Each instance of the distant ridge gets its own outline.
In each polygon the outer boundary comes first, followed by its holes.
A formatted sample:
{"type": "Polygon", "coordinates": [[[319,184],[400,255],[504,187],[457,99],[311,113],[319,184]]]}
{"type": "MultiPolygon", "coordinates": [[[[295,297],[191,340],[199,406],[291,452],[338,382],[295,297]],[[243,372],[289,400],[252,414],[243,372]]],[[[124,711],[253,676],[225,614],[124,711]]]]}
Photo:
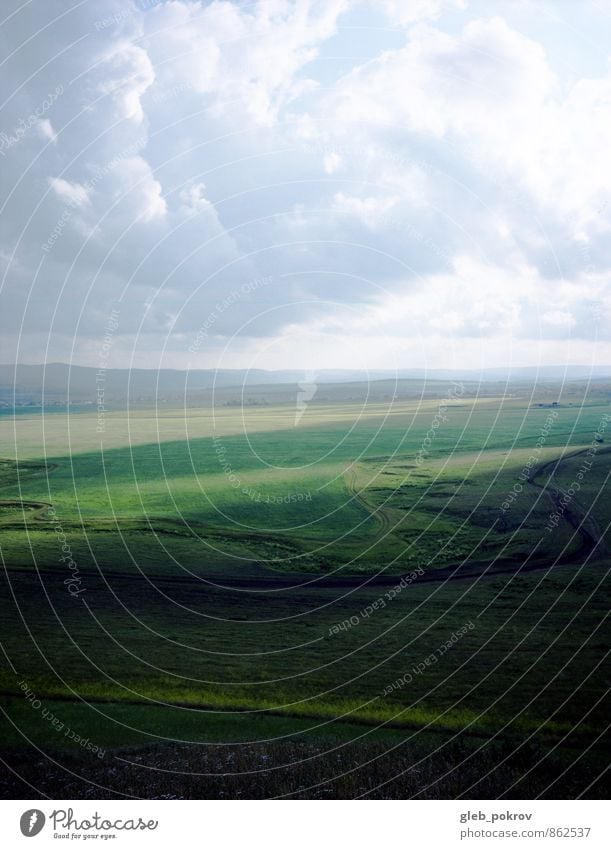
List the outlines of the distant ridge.
{"type": "MultiPolygon", "coordinates": [[[[105,369],[61,363],[50,363],[46,365],[36,364],[0,365],[0,402],[5,406],[12,404],[13,399],[18,403],[91,403],[101,388],[107,402],[136,402],[162,398],[175,400],[204,393],[209,395],[214,390],[234,389],[240,392],[243,388],[293,386],[304,380],[312,381],[312,372],[303,370],[223,369],[182,370],[178,369],[105,369]]],[[[397,371],[376,369],[371,371],[343,369],[324,369],[313,372],[316,384],[364,384],[374,381],[387,382],[386,391],[391,391],[395,380],[416,382],[427,385],[438,382],[462,381],[471,385],[501,383],[538,383],[611,378],[611,366],[570,366],[501,367],[477,370],[459,369],[401,369],[397,371]]],[[[438,384],[434,391],[441,392],[443,388],[438,384]]]]}
{"type": "MultiPolygon", "coordinates": [[[[531,379],[538,377],[549,379],[586,379],[590,377],[611,377],[611,365],[551,365],[547,366],[511,366],[476,369],[421,368],[385,369],[326,369],[314,370],[319,382],[330,383],[379,379],[418,379],[509,380],[531,379]]],[[[202,381],[202,385],[212,386],[216,374],[216,383],[230,381],[231,385],[275,383],[291,383],[301,381],[311,369],[272,370],[260,369],[178,369],[135,368],[131,369],[106,369],[105,374],[108,381],[117,376],[131,374],[133,380],[159,375],[161,381],[171,378],[175,381],[179,375],[189,376],[190,381],[202,381]]],[[[92,373],[99,371],[96,367],[55,362],[46,364],[0,364],[0,385],[12,384],[16,374],[19,382],[24,384],[41,383],[44,374],[46,384],[58,379],[63,382],[69,372],[71,383],[83,377],[89,381],[92,373]]]]}

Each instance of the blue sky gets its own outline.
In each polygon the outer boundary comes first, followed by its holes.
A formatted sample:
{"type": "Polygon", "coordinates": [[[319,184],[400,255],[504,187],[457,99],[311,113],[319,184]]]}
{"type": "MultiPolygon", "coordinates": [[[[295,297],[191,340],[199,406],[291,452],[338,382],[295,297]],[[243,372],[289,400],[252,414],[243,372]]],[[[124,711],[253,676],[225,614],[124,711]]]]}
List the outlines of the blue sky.
{"type": "Polygon", "coordinates": [[[314,368],[333,367],[378,368],[610,363],[611,89],[611,6],[604,2],[425,0],[261,0],[257,2],[67,2],[34,0],[4,4],[0,97],[2,362],[60,360],[97,365],[110,315],[117,316],[106,363],[117,366],[314,368]]]}

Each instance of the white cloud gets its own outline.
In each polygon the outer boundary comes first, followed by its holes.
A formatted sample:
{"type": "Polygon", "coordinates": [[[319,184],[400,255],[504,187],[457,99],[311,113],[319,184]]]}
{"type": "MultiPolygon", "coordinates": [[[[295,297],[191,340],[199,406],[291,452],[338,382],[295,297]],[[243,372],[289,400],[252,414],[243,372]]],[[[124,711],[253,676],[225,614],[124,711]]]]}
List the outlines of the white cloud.
{"type": "Polygon", "coordinates": [[[155,77],[153,66],[147,52],[141,47],[124,40],[120,40],[112,43],[111,47],[105,51],[99,61],[103,78],[98,84],[98,92],[102,95],[110,95],[116,108],[116,118],[132,119],[138,123],[143,121],[144,115],[141,99],[146,90],[153,84],[155,77]]]}
{"type": "Polygon", "coordinates": [[[39,134],[44,140],[56,142],[56,136],[55,132],[51,123],[48,119],[42,119],[37,123],[36,127],[39,134]]]}
{"type": "Polygon", "coordinates": [[[118,163],[113,171],[114,193],[115,200],[121,200],[123,209],[132,221],[147,223],[165,217],[167,210],[167,205],[162,193],[161,183],[156,179],[149,164],[143,156],[136,156],[124,159],[118,163]]]}
{"type": "Polygon", "coordinates": [[[452,132],[471,137],[475,148],[485,150],[488,143],[500,139],[504,152],[521,143],[519,135],[537,115],[539,108],[554,86],[554,75],[548,66],[541,46],[512,29],[500,18],[470,21],[459,36],[449,35],[433,27],[422,25],[411,30],[406,47],[390,51],[354,70],[338,83],[329,99],[328,108],[339,121],[349,125],[364,123],[368,126],[394,127],[399,131],[424,133],[438,138],[452,132]]]}
{"type": "Polygon", "coordinates": [[[90,202],[89,192],[86,186],[76,182],[71,182],[62,178],[55,177],[49,179],[49,184],[60,200],[72,206],[79,207],[86,207],[90,202]]]}
{"type": "Polygon", "coordinates": [[[228,2],[217,2],[207,5],[185,2],[160,4],[144,18],[145,40],[150,55],[155,59],[173,58],[159,70],[168,88],[188,80],[194,92],[211,98],[220,115],[241,120],[248,116],[256,125],[269,126],[274,124],[280,110],[300,95],[316,87],[317,82],[300,72],[317,57],[319,45],[334,33],[339,16],[348,8],[348,0],[300,0],[299,4],[287,0],[262,0],[244,7],[228,2]]]}
{"type": "Polygon", "coordinates": [[[250,358],[270,342],[268,365],[291,361],[290,340],[299,328],[316,333],[327,364],[336,364],[359,337],[359,351],[379,367],[384,356],[417,356],[414,338],[436,341],[435,356],[475,358],[480,348],[502,363],[514,339],[526,357],[540,346],[555,358],[569,338],[576,357],[608,335],[610,292],[611,74],[585,62],[567,76],[541,30],[532,33],[506,3],[502,15],[481,19],[461,1],[259,0],[248,4],[175,0],[127,13],[120,0],[90,0],[65,17],[52,38],[44,23],[63,6],[56,0],[40,6],[38,22],[14,15],[13,43],[28,43],[0,84],[7,108],[0,137],[6,205],[1,221],[0,254],[17,258],[4,269],[4,326],[9,332],[24,319],[24,339],[47,338],[50,317],[60,299],[50,343],[76,338],[76,351],[94,352],[112,298],[123,298],[122,359],[144,315],[139,342],[148,353],[167,344],[178,366],[194,334],[225,294],[254,279],[271,278],[265,289],[239,299],[215,321],[216,343],[237,331],[234,353],[250,358]],[[45,292],[27,302],[25,281],[31,281],[43,252],[45,292]],[[362,60],[363,14],[383,25],[372,31],[370,59],[362,60]],[[58,85],[62,89],[41,121],[28,119],[58,85]],[[45,73],[32,76],[32,69],[52,59],[45,73]],[[17,137],[13,129],[25,124],[29,131],[17,137]]]}
{"type": "Polygon", "coordinates": [[[400,199],[398,196],[384,196],[378,197],[370,196],[360,197],[353,195],[348,195],[342,192],[337,192],[333,198],[333,209],[340,215],[354,216],[359,222],[367,227],[374,228],[383,225],[385,216],[397,205],[400,199]]]}
{"type": "Polygon", "coordinates": [[[210,209],[212,205],[206,196],[206,187],[204,182],[196,182],[190,184],[181,190],[180,195],[182,206],[186,214],[190,215],[210,209]]]}
{"type": "Polygon", "coordinates": [[[325,316],[307,323],[310,331],[321,334],[349,336],[378,336],[403,338],[448,336],[457,339],[513,338],[517,340],[580,337],[592,340],[601,334],[611,341],[611,329],[602,321],[596,324],[590,311],[583,309],[586,302],[597,303],[600,310],[610,311],[611,299],[601,280],[594,286],[591,281],[546,280],[520,257],[514,257],[513,263],[506,267],[494,266],[467,256],[458,256],[450,271],[410,280],[396,281],[390,290],[371,297],[361,309],[335,307],[325,316]],[[556,305],[550,310],[550,301],[556,305]]]}
{"type": "Polygon", "coordinates": [[[455,152],[478,171],[500,183],[502,187],[524,192],[554,216],[571,216],[575,229],[608,229],[611,222],[611,209],[606,202],[611,186],[611,148],[607,143],[611,130],[611,76],[599,79],[580,79],[563,93],[541,45],[511,28],[502,18],[469,21],[457,37],[425,25],[412,29],[405,47],[387,52],[344,77],[329,96],[323,109],[333,115],[345,138],[363,130],[391,139],[393,146],[415,134],[451,144],[455,152]]]}
{"type": "Polygon", "coordinates": [[[556,327],[560,327],[571,328],[575,323],[575,319],[572,312],[554,309],[547,312],[543,313],[542,320],[546,323],[556,327]]]}
{"type": "Polygon", "coordinates": [[[391,23],[402,26],[407,26],[419,21],[436,19],[445,11],[453,9],[463,9],[467,6],[465,0],[411,0],[407,2],[403,0],[380,0],[380,4],[391,23]]]}
{"type": "Polygon", "coordinates": [[[324,168],[325,173],[332,174],[338,170],[342,163],[342,159],[336,152],[330,152],[326,154],[325,153],[323,162],[324,168]]]}

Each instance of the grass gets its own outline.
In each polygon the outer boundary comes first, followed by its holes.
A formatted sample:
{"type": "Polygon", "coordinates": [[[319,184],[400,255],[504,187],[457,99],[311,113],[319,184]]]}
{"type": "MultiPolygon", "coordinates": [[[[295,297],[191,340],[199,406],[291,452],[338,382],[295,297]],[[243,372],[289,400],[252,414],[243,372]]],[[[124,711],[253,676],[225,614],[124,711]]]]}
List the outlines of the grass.
{"type": "MultiPolygon", "coordinates": [[[[439,401],[404,402],[387,418],[381,404],[328,403],[311,408],[296,429],[292,407],[247,409],[243,433],[242,410],[221,409],[215,431],[210,412],[110,414],[101,447],[90,414],[46,416],[42,443],[42,417],[21,416],[17,452],[6,442],[1,466],[0,550],[5,568],[0,591],[4,614],[0,637],[7,660],[0,674],[7,716],[2,745],[24,773],[29,771],[28,750],[12,723],[35,745],[76,760],[87,774],[105,774],[106,764],[59,735],[24,698],[20,682],[63,722],[112,752],[137,748],[140,758],[174,762],[179,744],[189,764],[201,763],[201,745],[241,744],[242,772],[260,760],[324,752],[327,739],[346,743],[340,762],[359,776],[331,792],[353,794],[393,776],[401,764],[423,751],[427,766],[388,794],[404,792],[440,771],[445,760],[432,754],[440,742],[467,757],[478,740],[486,752],[473,758],[480,766],[496,752],[531,746],[548,760],[519,790],[527,796],[581,752],[584,774],[600,767],[597,739],[606,725],[605,634],[607,557],[566,517],[550,535],[541,531],[554,505],[551,490],[570,485],[579,461],[572,453],[588,446],[609,401],[592,391],[585,404],[561,407],[543,445],[536,446],[550,409],[533,407],[529,398],[468,398],[451,408],[425,454],[420,453],[439,401]],[[506,512],[500,508],[535,450],[533,474],[506,512]],[[369,773],[358,766],[359,754],[371,750],[387,765],[369,773]],[[420,574],[399,592],[393,591],[401,576],[419,568],[420,574]],[[68,428],[76,434],[71,453],[60,453],[68,428]],[[287,738],[280,748],[263,748],[259,740],[287,738]],[[80,593],[73,597],[66,584],[77,575],[80,593]],[[128,435],[136,420],[144,424],[130,443],[128,435]],[[408,672],[409,684],[389,688],[408,672]],[[178,438],[181,426],[192,438],[178,438]],[[403,755],[391,754],[400,741],[403,755]]],[[[609,521],[609,506],[599,495],[609,473],[609,455],[602,447],[570,513],[590,510],[602,539],[609,521]]],[[[521,769],[513,763],[477,791],[492,794],[510,785],[521,769]]],[[[295,776],[295,790],[330,773],[328,766],[295,776]]],[[[275,795],[279,784],[267,776],[256,793],[275,795]]],[[[222,793],[243,794],[245,785],[237,781],[222,793]]],[[[441,792],[458,794],[462,780],[441,792]]],[[[6,435],[12,423],[4,416],[0,429],[6,435]]],[[[185,782],[183,796],[197,792],[185,782]]],[[[205,792],[221,792],[214,781],[205,792]]]]}

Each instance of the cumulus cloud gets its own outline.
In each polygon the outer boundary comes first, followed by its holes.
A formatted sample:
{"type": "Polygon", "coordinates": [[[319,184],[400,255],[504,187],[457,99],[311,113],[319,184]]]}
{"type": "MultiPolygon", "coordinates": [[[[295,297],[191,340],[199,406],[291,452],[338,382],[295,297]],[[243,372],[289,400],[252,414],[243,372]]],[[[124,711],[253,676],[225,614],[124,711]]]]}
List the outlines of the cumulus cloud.
{"type": "Polygon", "coordinates": [[[49,178],[49,184],[59,199],[67,204],[79,207],[83,207],[89,204],[90,200],[87,187],[77,182],[71,182],[59,177],[49,178]]]}
{"type": "Polygon", "coordinates": [[[287,0],[264,0],[242,7],[230,2],[201,3],[181,2],[157,5],[144,20],[144,38],[149,54],[162,68],[161,77],[170,88],[188,81],[194,93],[210,98],[217,114],[241,122],[246,116],[257,125],[268,126],[275,122],[281,109],[301,95],[318,85],[318,81],[300,72],[316,58],[320,44],[334,33],[339,16],[348,6],[347,0],[302,0],[298,3],[287,0]]]}
{"type": "Polygon", "coordinates": [[[436,19],[445,11],[455,8],[464,9],[466,5],[465,0],[413,0],[407,3],[402,0],[381,0],[381,5],[387,17],[391,23],[402,26],[408,26],[418,21],[436,19]]]}
{"type": "MultiPolygon", "coordinates": [[[[373,364],[409,366],[425,347],[439,366],[473,359],[488,350],[489,364],[506,362],[516,339],[524,356],[556,360],[571,339],[570,355],[611,360],[608,333],[611,208],[609,204],[611,87],[610,66],[585,54],[570,70],[557,60],[569,28],[541,36],[510,3],[498,3],[498,14],[490,16],[485,5],[449,0],[374,3],[363,0],[264,0],[246,4],[224,0],[176,0],[146,4],[92,1],[69,10],[58,0],[38,5],[37,14],[16,2],[3,27],[7,73],[0,79],[2,188],[1,255],[3,360],[72,357],[94,363],[108,313],[118,302],[121,315],[112,353],[116,363],[213,365],[229,340],[229,361],[236,366],[256,360],[269,366],[306,365],[304,355],[340,365],[358,335],[360,353],[373,364]],[[371,25],[373,54],[361,59],[360,35],[371,25]],[[298,342],[303,334],[317,341],[306,347],[298,342]]],[[[598,12],[590,7],[584,23],[595,40],[598,12]]]]}

